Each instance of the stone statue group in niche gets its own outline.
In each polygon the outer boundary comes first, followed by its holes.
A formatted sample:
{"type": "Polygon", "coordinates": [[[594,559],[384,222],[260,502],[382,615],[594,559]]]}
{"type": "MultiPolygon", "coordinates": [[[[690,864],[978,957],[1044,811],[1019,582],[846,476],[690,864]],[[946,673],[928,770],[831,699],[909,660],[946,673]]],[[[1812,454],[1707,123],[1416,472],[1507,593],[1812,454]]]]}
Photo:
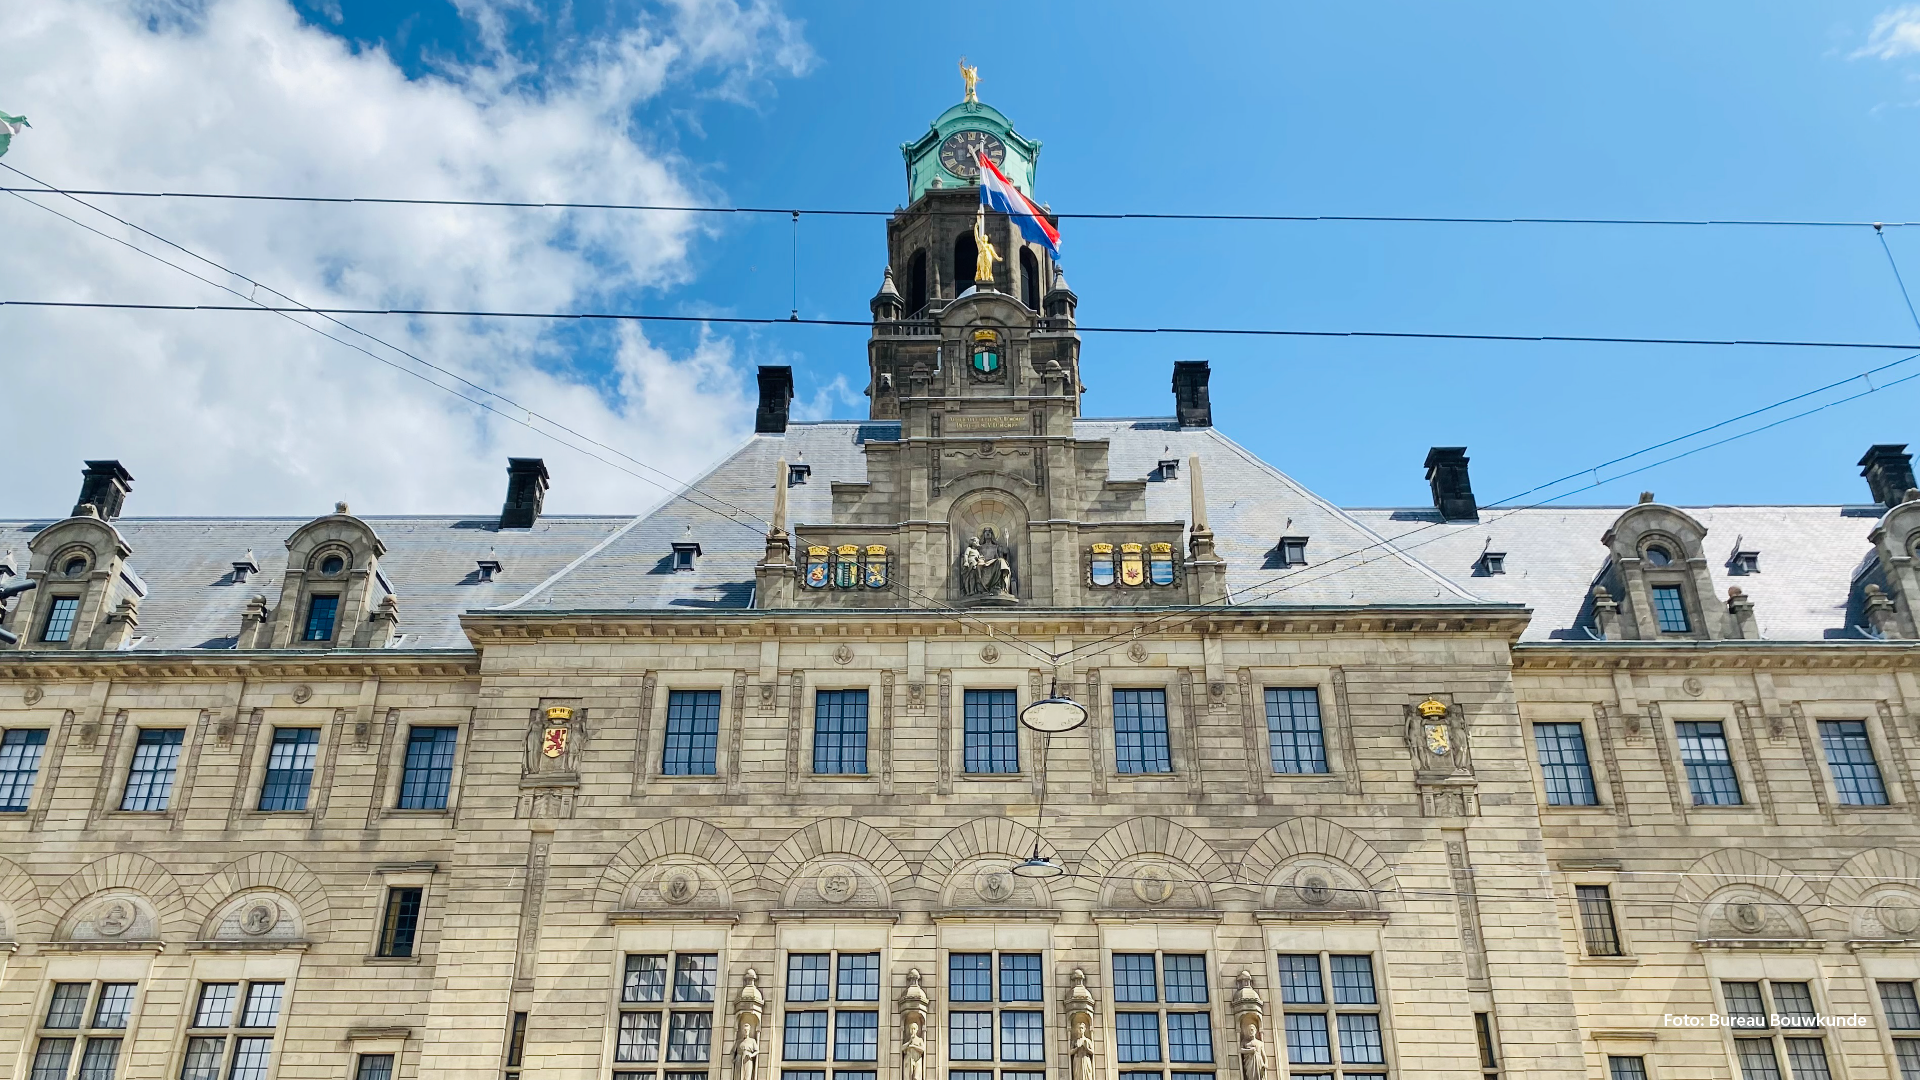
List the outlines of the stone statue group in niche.
{"type": "Polygon", "coordinates": [[[979,535],[968,540],[960,560],[959,583],[962,594],[969,597],[1007,595],[1012,593],[1011,547],[1001,542],[991,526],[985,526],[979,535]]]}

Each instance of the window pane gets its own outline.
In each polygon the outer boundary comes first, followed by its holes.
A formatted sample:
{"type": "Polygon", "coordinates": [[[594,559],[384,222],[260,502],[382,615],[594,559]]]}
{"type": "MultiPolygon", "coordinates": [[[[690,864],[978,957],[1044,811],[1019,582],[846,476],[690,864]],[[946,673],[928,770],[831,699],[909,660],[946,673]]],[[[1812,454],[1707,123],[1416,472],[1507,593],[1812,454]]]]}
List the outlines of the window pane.
{"type": "Polygon", "coordinates": [[[1019,769],[1017,739],[1016,692],[1009,690],[967,690],[964,695],[964,768],[967,773],[1017,773],[1019,769]]]}
{"type": "Polygon", "coordinates": [[[422,894],[421,888],[391,888],[388,893],[388,901],[383,924],[379,955],[391,957],[409,957],[413,955],[419,917],[422,894]]]}
{"type": "Polygon", "coordinates": [[[227,1080],[265,1080],[272,1047],[272,1038],[244,1037],[235,1040],[232,1066],[227,1080]]]}
{"type": "Polygon", "coordinates": [[[675,1002],[713,1002],[715,993],[717,974],[717,954],[682,954],[677,957],[673,997],[675,1002]]]}
{"type": "Polygon", "coordinates": [[[826,1057],[826,1035],[827,1013],[823,1011],[790,1011],[786,1013],[783,1046],[783,1055],[788,1061],[824,1061],[826,1057]]]}
{"type": "Polygon", "coordinates": [[[81,1024],[91,986],[89,983],[60,983],[55,985],[50,1001],[44,1027],[60,1029],[78,1028],[81,1024]]]}
{"type": "Polygon", "coordinates": [[[1913,982],[1879,982],[1878,988],[1890,1027],[1897,1030],[1909,1030],[1920,1029],[1920,998],[1916,998],[1913,982]]]}
{"type": "Polygon", "coordinates": [[[339,601],[339,595],[314,595],[310,600],[308,617],[303,632],[303,641],[327,641],[333,639],[339,601]]]}
{"type": "Polygon", "coordinates": [[[1651,589],[1658,628],[1665,632],[1690,632],[1690,625],[1680,587],[1675,586],[1655,586],[1651,589]]]}
{"type": "Polygon", "coordinates": [[[1802,982],[1772,982],[1774,1012],[1779,1015],[1778,1025],[1783,1028],[1797,1028],[1818,1027],[1818,1022],[1808,983],[1802,982]]]}
{"type": "Polygon", "coordinates": [[[1158,1002],[1155,956],[1150,954],[1114,954],[1113,959],[1115,978],[1115,1000],[1119,1002],[1158,1002]]]}
{"type": "Polygon", "coordinates": [[[879,1001],[879,955],[875,953],[862,954],[843,954],[838,957],[837,992],[838,999],[842,1001],[879,1001]]]}
{"type": "Polygon", "coordinates": [[[992,956],[988,953],[951,953],[949,959],[949,997],[952,1002],[986,1002],[992,1000],[992,956]]]}
{"type": "Polygon", "coordinates": [[[1888,801],[1864,722],[1858,721],[1821,721],[1818,726],[1827,759],[1841,803],[1851,805],[1885,805],[1888,801]]]}
{"type": "Polygon", "coordinates": [[[1043,1014],[1038,1011],[1016,1010],[1002,1010],[1001,1015],[1001,1060],[1017,1062],[1038,1062],[1046,1060],[1043,1030],[1043,1014]]]}
{"type": "MultiPolygon", "coordinates": [[[[1018,1070],[1004,1069],[1001,1073],[1001,1080],[1046,1080],[1046,1074],[1044,1070],[1018,1070]]],[[[950,1071],[949,1076],[953,1075],[950,1071]]]]}
{"type": "Polygon", "coordinates": [[[634,954],[626,957],[622,996],[623,1002],[658,1002],[664,999],[666,971],[666,957],[661,955],[634,954]]]}
{"type": "Polygon", "coordinates": [[[1319,959],[1318,955],[1284,954],[1279,956],[1282,997],[1283,1004],[1321,1004],[1325,1000],[1319,959]]]}
{"type": "Polygon", "coordinates": [[[948,1080],[994,1080],[994,1074],[993,1070],[961,1069],[948,1069],[947,1074],[948,1080]]]}
{"type": "Polygon", "coordinates": [[[1117,768],[1120,773],[1163,773],[1171,770],[1165,690],[1114,690],[1113,709],[1117,768]]]}
{"type": "Polygon", "coordinates": [[[1115,1015],[1118,1059],[1122,1063],[1143,1062],[1157,1062],[1162,1060],[1159,1032],[1159,1015],[1155,1013],[1123,1013],[1115,1015]]]}
{"type": "Polygon", "coordinates": [[[813,771],[818,774],[865,774],[867,770],[868,720],[868,696],[865,690],[821,691],[816,693],[813,771]]]}
{"type": "Polygon", "coordinates": [[[830,995],[829,976],[829,966],[830,958],[828,954],[790,954],[788,960],[788,974],[786,1000],[790,1002],[819,1002],[828,1000],[830,995]]]}
{"type": "Polygon", "coordinates": [[[225,1028],[231,1026],[234,1008],[238,992],[238,983],[203,983],[193,1024],[197,1028],[225,1028]]]}
{"type": "Polygon", "coordinates": [[[1489,1013],[1475,1013],[1476,1042],[1479,1050],[1481,1067],[1486,1070],[1493,1070],[1499,1068],[1489,1013]]]}
{"type": "Polygon", "coordinates": [[[259,805],[259,809],[270,811],[303,810],[307,808],[318,742],[319,729],[301,728],[275,729],[259,805]]]}
{"type": "Polygon", "coordinates": [[[1550,805],[1597,805],[1597,797],[1581,725],[1577,723],[1535,723],[1534,728],[1536,747],[1550,805]]]}
{"type": "Polygon", "coordinates": [[[30,1076],[31,1080],[66,1080],[66,1074],[74,1043],[73,1038],[43,1038],[39,1042],[30,1076]]]}
{"type": "Polygon", "coordinates": [[[121,807],[130,811],[163,811],[167,809],[184,735],[181,729],[167,730],[140,730],[121,807]]]}
{"type": "Polygon", "coordinates": [[[671,1015],[666,1059],[670,1062],[707,1062],[710,1058],[712,1027],[712,1014],[707,1012],[675,1012],[671,1015]]]}
{"type": "Polygon", "coordinates": [[[281,1005],[283,984],[262,982],[250,984],[240,1026],[247,1028],[269,1028],[276,1027],[281,1005]]]}
{"type": "Polygon", "coordinates": [[[1832,1080],[1824,1049],[1823,1040],[1818,1038],[1790,1038],[1786,1040],[1787,1055],[1794,1080],[1832,1080]]]}
{"type": "Polygon", "coordinates": [[[136,988],[134,983],[109,983],[102,986],[92,1026],[97,1029],[125,1029],[128,1023],[136,988]]]}
{"type": "Polygon", "coordinates": [[[457,741],[457,729],[450,727],[416,727],[411,729],[404,766],[399,803],[400,809],[421,809],[444,810],[447,805],[457,741]]]}
{"type": "Polygon", "coordinates": [[[1920,1039],[1895,1039],[1894,1043],[1899,1071],[1899,1080],[1920,1080],[1920,1039]]]}
{"type": "Polygon", "coordinates": [[[992,1013],[976,1011],[951,1011],[949,1015],[949,1052],[951,1059],[959,1061],[974,1061],[993,1060],[992,1013]]]}
{"type": "Polygon", "coordinates": [[[40,639],[45,642],[65,642],[70,641],[79,603],[78,597],[55,597],[52,602],[47,620],[40,639]]]}
{"type": "Polygon", "coordinates": [[[181,1080],[219,1080],[220,1068],[226,1042],[225,1037],[193,1037],[188,1040],[181,1073],[181,1080]]]}
{"type": "Polygon", "coordinates": [[[1769,1026],[1766,1006],[1758,983],[1746,981],[1722,981],[1722,991],[1727,1013],[1736,1028],[1764,1029],[1769,1026]]]}
{"type": "Polygon", "coordinates": [[[1213,1054],[1209,1016],[1205,1013],[1183,1013],[1169,1012],[1166,1016],[1169,1058],[1172,1062],[1213,1062],[1213,1054]]]}
{"type": "Polygon", "coordinates": [[[1165,1000],[1170,1003],[1181,1003],[1204,1004],[1208,1002],[1205,961],[1204,955],[1178,955],[1170,954],[1163,957],[1165,988],[1165,1000]]]}
{"type": "Polygon", "coordinates": [[[7,731],[0,738],[0,811],[23,811],[29,808],[32,793],[47,737],[47,731],[38,729],[16,729],[7,731]]]}
{"type": "MultiPolygon", "coordinates": [[[[114,1080],[122,1042],[121,1038],[91,1038],[87,1041],[80,1068],[77,1074],[77,1080],[114,1080]]],[[[236,1078],[241,1075],[236,1071],[236,1078]]]]}
{"type": "Polygon", "coordinates": [[[877,1012],[848,1010],[835,1011],[834,1022],[834,1059],[841,1061],[877,1061],[877,1012]]]}
{"type": "Polygon", "coordinates": [[[1332,1061],[1326,1015],[1320,1014],[1289,1014],[1284,1017],[1289,1062],[1296,1064],[1328,1064],[1332,1061]]]}
{"type": "MultiPolygon", "coordinates": [[[[853,1070],[841,1069],[836,1069],[833,1074],[834,1080],[876,1080],[877,1071],[870,1069],[857,1069],[853,1070]]],[[[674,1080],[671,1074],[667,1080],[674,1080]]]]}
{"type": "Polygon", "coordinates": [[[1695,805],[1739,805],[1742,800],[1737,778],[1732,766],[1722,724],[1718,722],[1677,722],[1674,727],[1695,805]]]}
{"type": "Polygon", "coordinates": [[[1740,1065],[1743,1080],[1782,1080],[1771,1039],[1760,1038],[1735,1039],[1736,1055],[1740,1065]]]}
{"type": "Polygon", "coordinates": [[[1328,773],[1317,688],[1270,688],[1265,691],[1266,707],[1273,771],[1280,774],[1315,774],[1328,773]]]}
{"type": "Polygon", "coordinates": [[[1636,1056],[1610,1056],[1608,1060],[1609,1064],[1609,1080],[1648,1080],[1643,1058],[1636,1056]]]}
{"type": "Polygon", "coordinates": [[[1040,954],[1024,953],[1002,953],[1000,957],[1000,1000],[1004,1002],[1038,1002],[1043,1000],[1040,954]]]}
{"type": "Polygon", "coordinates": [[[720,691],[671,691],[669,697],[662,772],[667,775],[715,775],[717,771],[717,746],[720,705],[720,691]]]}
{"type": "Polygon", "coordinates": [[[659,1060],[661,1027],[661,1014],[656,1012],[622,1012],[619,1018],[615,1059],[622,1062],[650,1062],[659,1060]]]}
{"type": "Polygon", "coordinates": [[[787,1069],[782,1071],[782,1080],[826,1080],[825,1070],[787,1069]]]}
{"type": "Polygon", "coordinates": [[[1384,1062],[1382,1049],[1379,1017],[1374,1014],[1340,1014],[1338,1018],[1342,1063],[1351,1064],[1379,1064],[1384,1062]]]}
{"type": "Polygon", "coordinates": [[[1590,956],[1618,956],[1621,952],[1608,886],[1576,886],[1576,895],[1585,943],[1590,956]]]}
{"type": "Polygon", "coordinates": [[[393,1080],[393,1054],[363,1054],[359,1058],[355,1080],[393,1080]]]}
{"type": "Polygon", "coordinates": [[[1364,955],[1336,955],[1329,958],[1334,1002],[1338,1004],[1376,1004],[1375,988],[1370,956],[1364,955]]]}

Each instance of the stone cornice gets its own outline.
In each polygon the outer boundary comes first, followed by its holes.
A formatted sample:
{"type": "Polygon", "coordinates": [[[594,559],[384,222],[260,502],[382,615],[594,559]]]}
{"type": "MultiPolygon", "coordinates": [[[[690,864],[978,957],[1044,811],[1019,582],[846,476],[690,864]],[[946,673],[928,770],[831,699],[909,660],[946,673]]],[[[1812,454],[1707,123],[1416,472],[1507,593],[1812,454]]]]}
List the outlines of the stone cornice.
{"type": "Polygon", "coordinates": [[[1513,665],[1516,672],[1579,671],[1681,671],[1711,669],[1743,670],[1766,669],[1872,670],[1911,669],[1920,666],[1920,643],[1859,640],[1805,642],[1727,640],[1719,641],[1522,642],[1512,647],[1513,665]]]}
{"type": "Polygon", "coordinates": [[[112,678],[116,679],[349,678],[477,678],[481,666],[478,655],[466,650],[257,650],[107,651],[24,650],[0,652],[0,679],[112,678]]]}

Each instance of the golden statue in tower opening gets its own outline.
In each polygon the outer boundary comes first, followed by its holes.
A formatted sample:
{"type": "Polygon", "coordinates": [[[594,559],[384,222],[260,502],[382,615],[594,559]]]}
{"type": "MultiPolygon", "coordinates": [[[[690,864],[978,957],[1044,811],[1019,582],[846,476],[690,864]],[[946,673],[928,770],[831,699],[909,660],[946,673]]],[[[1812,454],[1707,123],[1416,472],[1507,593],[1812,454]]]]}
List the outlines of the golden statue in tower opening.
{"type": "Polygon", "coordinates": [[[1003,257],[992,244],[986,233],[984,222],[984,205],[976,206],[976,220],[973,227],[973,235],[976,246],[976,284],[991,284],[994,278],[993,266],[996,261],[1003,261],[1003,257]]]}
{"type": "Polygon", "coordinates": [[[959,60],[959,68],[965,84],[965,93],[964,102],[969,103],[978,103],[977,86],[979,78],[977,66],[968,66],[964,56],[959,60]]]}

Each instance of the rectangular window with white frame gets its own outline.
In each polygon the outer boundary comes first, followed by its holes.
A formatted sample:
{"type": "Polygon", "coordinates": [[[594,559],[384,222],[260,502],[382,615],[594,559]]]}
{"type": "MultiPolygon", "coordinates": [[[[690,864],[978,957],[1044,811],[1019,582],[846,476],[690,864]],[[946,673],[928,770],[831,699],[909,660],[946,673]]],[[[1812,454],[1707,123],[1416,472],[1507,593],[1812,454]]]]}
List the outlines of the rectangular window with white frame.
{"type": "Polygon", "coordinates": [[[1920,1080],[1920,997],[1916,996],[1915,980],[1878,980],[1877,985],[1878,996],[1892,1043],[1899,1080],[1920,1080]]]}
{"type": "Polygon", "coordinates": [[[788,953],[781,1049],[785,1077],[831,1075],[834,1080],[875,1080],[879,1056],[880,953],[876,952],[795,952],[788,953]]]}
{"type": "Polygon", "coordinates": [[[319,728],[275,728],[270,746],[258,806],[261,811],[303,811],[307,809],[319,742],[319,728]]]}
{"type": "Polygon", "coordinates": [[[458,728],[451,726],[416,726],[409,729],[397,805],[399,809],[445,811],[450,798],[459,734],[458,728]]]}
{"type": "Polygon", "coordinates": [[[1370,954],[1320,952],[1279,954],[1280,1002],[1287,1060],[1296,1080],[1318,1077],[1333,1080],[1384,1080],[1386,1061],[1382,1013],[1373,958],[1370,954]]]}
{"type": "Polygon", "coordinates": [[[662,758],[662,774],[669,776],[711,776],[717,774],[717,757],[721,696],[718,690],[675,690],[669,692],[662,758]]]}
{"type": "Polygon", "coordinates": [[[719,965],[716,952],[667,952],[663,953],[630,953],[625,956],[614,1050],[614,1080],[660,1080],[663,1070],[665,1080],[707,1080],[712,1066],[719,965]]]}
{"type": "Polygon", "coordinates": [[[1039,952],[949,952],[948,963],[948,1080],[1007,1080],[1044,1080],[1046,1055],[1043,1002],[1046,994],[1042,958],[1039,952]]]}
{"type": "Polygon", "coordinates": [[[1741,805],[1744,801],[1738,777],[1732,759],[1724,725],[1717,721],[1676,721],[1674,730],[1680,758],[1695,806],[1741,805]]]}
{"type": "Polygon", "coordinates": [[[1575,898],[1585,956],[1605,958],[1624,956],[1624,951],[1609,886],[1603,883],[1575,886],[1575,898]]]}
{"type": "Polygon", "coordinates": [[[969,774],[1014,774],[1020,771],[1018,742],[1017,693],[1012,690],[969,689],[963,693],[963,749],[964,771],[969,774]]]}
{"type": "Polygon", "coordinates": [[[1117,953],[1112,953],[1114,997],[1115,1053],[1121,1080],[1213,1080],[1215,1065],[1207,959],[1205,954],[1163,952],[1117,953]]]}
{"type": "Polygon", "coordinates": [[[1559,723],[1537,723],[1533,725],[1536,750],[1549,806],[1590,806],[1599,803],[1581,723],[1573,722],[1559,723]]]}
{"type": "Polygon", "coordinates": [[[109,981],[64,981],[53,984],[41,1021],[28,1075],[31,1080],[114,1080],[122,1075],[119,1067],[138,992],[138,983],[109,981]]]}
{"type": "Polygon", "coordinates": [[[169,807],[184,739],[184,731],[180,729],[142,729],[138,732],[120,808],[124,811],[165,812],[169,807]]]}

